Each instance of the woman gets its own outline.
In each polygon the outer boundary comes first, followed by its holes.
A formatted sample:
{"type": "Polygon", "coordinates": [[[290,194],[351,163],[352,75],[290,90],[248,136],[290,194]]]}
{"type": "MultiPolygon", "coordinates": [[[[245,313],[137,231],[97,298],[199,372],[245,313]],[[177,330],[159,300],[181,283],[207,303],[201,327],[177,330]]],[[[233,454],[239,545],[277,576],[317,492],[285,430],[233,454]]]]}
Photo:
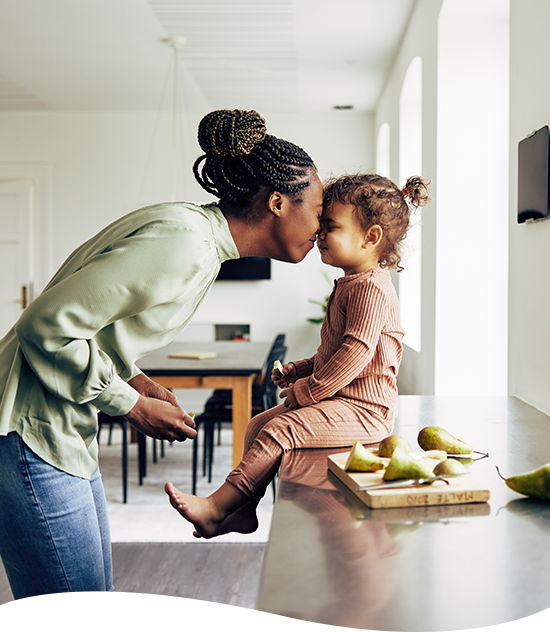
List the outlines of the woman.
{"type": "Polygon", "coordinates": [[[255,112],[221,110],[208,114],[199,125],[198,142],[205,153],[194,163],[194,175],[205,190],[219,198],[219,204],[166,203],[140,209],[118,220],[73,252],[37,299],[28,307],[14,327],[0,343],[0,552],[15,599],[54,592],[113,590],[110,537],[97,455],[97,411],[125,416],[138,430],[154,438],[182,441],[197,436],[192,419],[183,411],[172,394],[147,378],[134,365],[140,357],[169,343],[185,327],[216,278],[222,261],[251,255],[299,263],[314,246],[322,207],[322,186],[311,158],[300,147],[266,134],[265,121],[255,112]]]}

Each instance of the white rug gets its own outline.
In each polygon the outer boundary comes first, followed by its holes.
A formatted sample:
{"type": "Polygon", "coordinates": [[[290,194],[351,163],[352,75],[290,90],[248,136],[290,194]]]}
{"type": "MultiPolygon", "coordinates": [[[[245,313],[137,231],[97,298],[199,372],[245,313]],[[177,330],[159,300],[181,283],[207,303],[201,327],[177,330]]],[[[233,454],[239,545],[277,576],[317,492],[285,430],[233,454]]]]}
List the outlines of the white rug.
{"type": "MultiPolygon", "coordinates": [[[[192,468],[192,442],[165,444],[165,458],[160,458],[160,444],[157,443],[157,464],[152,461],[152,439],[147,439],[147,474],[141,487],[138,481],[137,444],[129,444],[128,485],[127,504],[122,503],[121,429],[113,429],[112,445],[107,445],[108,431],[102,431],[100,446],[100,465],[107,499],[112,542],[201,542],[192,536],[193,527],[172,508],[163,489],[166,482],[171,481],[184,492],[191,492],[192,468]]],[[[197,496],[207,496],[219,487],[231,469],[232,451],[232,433],[229,428],[222,430],[222,445],[215,445],[212,484],[208,483],[207,477],[203,477],[200,456],[197,484],[197,496]]],[[[271,522],[273,503],[273,495],[270,488],[258,508],[259,528],[254,534],[227,534],[208,541],[213,542],[266,542],[271,522]]],[[[200,404],[196,404],[192,409],[201,411],[200,404]]],[[[202,430],[200,444],[202,448],[202,430]]]]}

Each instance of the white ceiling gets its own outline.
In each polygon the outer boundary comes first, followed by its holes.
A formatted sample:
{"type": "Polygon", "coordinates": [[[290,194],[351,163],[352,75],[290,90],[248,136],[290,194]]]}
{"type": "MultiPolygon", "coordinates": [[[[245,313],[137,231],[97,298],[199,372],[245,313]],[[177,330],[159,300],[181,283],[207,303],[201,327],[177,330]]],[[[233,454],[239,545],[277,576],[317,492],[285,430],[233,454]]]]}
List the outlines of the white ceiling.
{"type": "Polygon", "coordinates": [[[237,108],[264,111],[326,111],[336,106],[352,106],[359,111],[373,110],[416,0],[0,0],[0,110],[115,111],[158,110],[172,79],[173,50],[163,40],[167,38],[184,38],[185,44],[178,52],[179,84],[188,107],[198,109],[237,108]]]}

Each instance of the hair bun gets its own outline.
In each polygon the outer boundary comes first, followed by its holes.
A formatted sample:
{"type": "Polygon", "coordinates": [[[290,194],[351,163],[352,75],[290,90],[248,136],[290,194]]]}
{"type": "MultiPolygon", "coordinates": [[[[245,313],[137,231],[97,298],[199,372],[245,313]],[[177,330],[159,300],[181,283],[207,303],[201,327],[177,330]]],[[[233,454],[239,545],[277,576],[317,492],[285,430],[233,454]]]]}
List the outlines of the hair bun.
{"type": "Polygon", "coordinates": [[[266,126],[265,121],[256,111],[234,110],[218,110],[209,113],[200,122],[198,132],[198,141],[205,154],[213,156],[237,156],[250,153],[254,147],[266,137],[266,126]]]}

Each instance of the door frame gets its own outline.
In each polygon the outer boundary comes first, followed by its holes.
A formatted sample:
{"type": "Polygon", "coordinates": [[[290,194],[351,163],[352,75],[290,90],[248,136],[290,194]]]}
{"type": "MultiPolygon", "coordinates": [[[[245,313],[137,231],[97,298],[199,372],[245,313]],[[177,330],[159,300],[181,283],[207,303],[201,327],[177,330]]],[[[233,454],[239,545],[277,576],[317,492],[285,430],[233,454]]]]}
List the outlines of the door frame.
{"type": "Polygon", "coordinates": [[[31,247],[32,251],[31,257],[32,265],[31,276],[34,281],[34,296],[41,292],[53,274],[54,268],[53,246],[54,242],[53,219],[53,166],[48,164],[32,163],[12,163],[0,162],[0,181],[7,182],[30,182],[32,191],[33,219],[31,247]]]}

